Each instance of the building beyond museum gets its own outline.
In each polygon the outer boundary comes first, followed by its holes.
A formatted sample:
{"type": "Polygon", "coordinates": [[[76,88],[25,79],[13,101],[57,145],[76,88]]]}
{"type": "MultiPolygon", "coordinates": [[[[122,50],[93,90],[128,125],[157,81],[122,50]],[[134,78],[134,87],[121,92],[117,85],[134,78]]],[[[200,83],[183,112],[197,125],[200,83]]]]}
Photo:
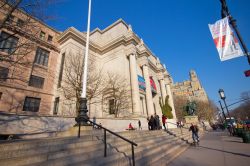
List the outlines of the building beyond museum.
{"type": "MultiPolygon", "coordinates": [[[[77,80],[81,80],[81,74],[76,72],[82,71],[82,64],[86,42],[86,33],[81,32],[72,27],[63,32],[59,32],[32,17],[38,27],[36,35],[28,35],[23,28],[13,28],[22,17],[25,14],[20,11],[14,13],[12,18],[5,27],[1,29],[1,39],[8,35],[12,40],[1,41],[1,46],[9,46],[14,44],[14,47],[24,40],[31,41],[35,44],[32,51],[26,54],[25,59],[28,63],[24,66],[17,65],[13,66],[6,62],[0,62],[1,75],[0,88],[0,111],[12,112],[26,114],[75,116],[76,110],[76,93],[77,85],[69,79],[77,80]],[[14,76],[19,79],[6,79],[3,77],[14,76]]],[[[90,39],[88,83],[92,87],[88,87],[88,91],[90,100],[88,105],[90,117],[105,118],[114,118],[114,112],[112,112],[112,108],[119,98],[120,102],[128,102],[127,107],[119,107],[122,111],[118,113],[118,117],[138,117],[145,118],[155,114],[162,115],[159,101],[164,102],[166,97],[169,96],[169,104],[173,108],[172,113],[176,119],[171,89],[172,78],[157,56],[153,54],[143,41],[133,32],[132,27],[120,19],[103,30],[97,29],[93,30],[90,35],[90,39]],[[118,91],[123,90],[119,96],[110,93],[113,84],[118,87],[118,91]],[[96,81],[101,79],[105,84],[96,81]],[[108,83],[109,78],[114,83],[108,83]],[[107,84],[110,86],[107,92],[107,84]]],[[[1,56],[6,56],[10,53],[5,49],[1,49],[1,56]]]]}
{"type": "Polygon", "coordinates": [[[192,69],[189,73],[189,80],[177,83],[172,84],[172,92],[174,96],[180,96],[185,98],[191,101],[201,101],[208,102],[208,97],[204,89],[201,84],[195,71],[193,70],[192,69]]]}

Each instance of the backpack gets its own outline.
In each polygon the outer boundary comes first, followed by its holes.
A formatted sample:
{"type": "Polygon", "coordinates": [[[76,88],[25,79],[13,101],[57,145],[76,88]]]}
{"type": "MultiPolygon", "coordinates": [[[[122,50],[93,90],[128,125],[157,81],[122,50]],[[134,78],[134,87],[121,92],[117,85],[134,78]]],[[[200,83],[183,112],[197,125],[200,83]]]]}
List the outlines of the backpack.
{"type": "Polygon", "coordinates": [[[198,126],[195,125],[194,127],[194,131],[197,132],[199,131],[198,126]]]}

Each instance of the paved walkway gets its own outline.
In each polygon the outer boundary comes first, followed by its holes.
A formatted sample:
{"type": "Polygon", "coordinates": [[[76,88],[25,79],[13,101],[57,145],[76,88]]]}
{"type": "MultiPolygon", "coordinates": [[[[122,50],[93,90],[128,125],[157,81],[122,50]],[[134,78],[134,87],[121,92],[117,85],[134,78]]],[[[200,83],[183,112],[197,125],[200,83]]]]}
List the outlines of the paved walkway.
{"type": "Polygon", "coordinates": [[[250,143],[247,144],[242,142],[242,139],[237,137],[228,136],[227,132],[212,131],[205,134],[205,135],[201,140],[199,147],[194,147],[192,146],[178,157],[169,164],[171,166],[250,166],[250,143]]]}

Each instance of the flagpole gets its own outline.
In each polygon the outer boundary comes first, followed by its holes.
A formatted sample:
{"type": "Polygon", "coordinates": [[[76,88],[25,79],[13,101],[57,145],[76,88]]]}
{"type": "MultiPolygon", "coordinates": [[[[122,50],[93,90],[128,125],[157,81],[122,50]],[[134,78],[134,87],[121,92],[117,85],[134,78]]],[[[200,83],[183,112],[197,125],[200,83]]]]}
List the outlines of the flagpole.
{"type": "Polygon", "coordinates": [[[90,25],[91,7],[91,0],[89,0],[88,9],[88,15],[87,30],[86,43],[84,59],[83,75],[82,86],[82,91],[81,96],[78,102],[79,102],[79,106],[78,115],[75,119],[78,125],[78,138],[80,138],[81,126],[88,126],[89,124],[87,123],[89,118],[87,114],[88,111],[87,106],[87,100],[86,96],[87,82],[88,64],[89,46],[89,41],[90,25]]]}
{"type": "Polygon", "coordinates": [[[220,0],[220,1],[222,5],[221,14],[222,18],[229,16],[230,23],[232,26],[237,35],[240,42],[242,46],[246,56],[247,56],[248,62],[250,66],[250,55],[246,46],[241,36],[236,24],[236,20],[231,16],[233,15],[230,15],[230,13],[226,3],[226,0],[220,0]]]}
{"type": "Polygon", "coordinates": [[[88,64],[88,60],[89,48],[89,38],[90,28],[90,24],[91,8],[91,0],[89,0],[88,15],[87,29],[86,44],[85,54],[84,63],[83,78],[83,86],[81,96],[82,98],[86,98],[86,94],[87,80],[88,64]]]}

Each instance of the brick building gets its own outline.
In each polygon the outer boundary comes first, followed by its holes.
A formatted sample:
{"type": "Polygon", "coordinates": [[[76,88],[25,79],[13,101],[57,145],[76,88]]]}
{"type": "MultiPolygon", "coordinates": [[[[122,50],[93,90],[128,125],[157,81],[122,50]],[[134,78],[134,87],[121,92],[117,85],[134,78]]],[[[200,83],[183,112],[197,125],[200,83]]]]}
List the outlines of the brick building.
{"type": "Polygon", "coordinates": [[[14,112],[47,114],[51,114],[52,106],[54,99],[53,95],[55,84],[56,66],[58,62],[58,57],[60,56],[58,46],[57,37],[61,34],[37,19],[30,16],[20,10],[16,10],[8,16],[11,8],[7,5],[2,5],[3,1],[1,1],[0,18],[1,23],[0,36],[0,58],[2,59],[0,62],[0,111],[14,112]]]}

